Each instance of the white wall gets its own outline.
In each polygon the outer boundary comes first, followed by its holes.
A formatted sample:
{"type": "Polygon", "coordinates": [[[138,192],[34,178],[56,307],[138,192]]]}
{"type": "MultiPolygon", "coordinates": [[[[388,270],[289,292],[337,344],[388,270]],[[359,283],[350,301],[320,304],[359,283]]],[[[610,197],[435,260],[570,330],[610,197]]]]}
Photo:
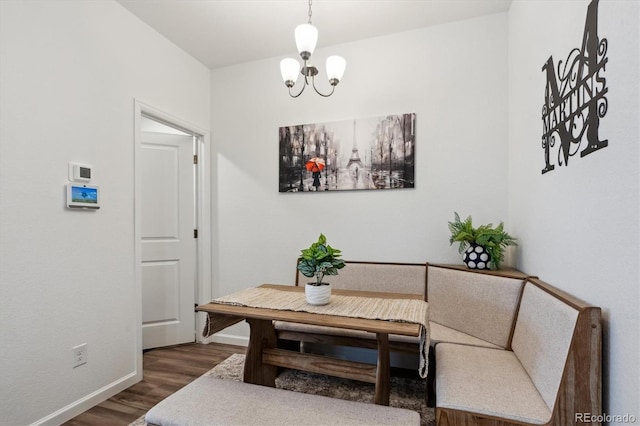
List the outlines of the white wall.
{"type": "Polygon", "coordinates": [[[38,422],[59,423],[131,383],[140,372],[136,366],[139,301],[135,280],[134,249],[134,98],[205,129],[210,125],[210,71],[155,32],[113,1],[0,1],[0,110],[2,126],[0,130],[0,257],[0,424],[20,425],[38,422]],[[64,208],[68,161],[84,162],[94,167],[94,182],[102,188],[102,208],[96,212],[70,211],[64,208]],[[87,342],[89,364],[71,369],[71,347],[87,342]]]}
{"type": "Polygon", "coordinates": [[[602,0],[599,5],[598,36],[608,40],[608,62],[604,74],[608,89],[608,110],[599,125],[600,139],[608,139],[609,146],[582,158],[578,155],[570,158],[568,166],[557,166],[557,147],[552,156],[557,168],[543,175],[544,158],[541,146],[542,124],[541,117],[546,79],[541,69],[551,54],[556,64],[561,60],[565,61],[571,49],[581,47],[588,1],[513,1],[509,14],[509,222],[520,242],[518,254],[520,268],[603,309],[604,327],[604,409],[610,415],[632,414],[640,420],[639,367],[639,245],[639,154],[640,80],[639,57],[640,2],[602,0]]]}
{"type": "MultiPolygon", "coordinates": [[[[309,89],[297,99],[290,98],[280,76],[279,57],[212,71],[212,136],[218,155],[213,159],[216,217],[213,295],[219,295],[263,283],[294,283],[295,261],[300,251],[324,233],[332,246],[342,249],[344,258],[351,260],[426,262],[460,262],[456,247],[449,247],[447,223],[456,211],[465,216],[471,214],[479,222],[507,220],[507,68],[506,13],[322,49],[314,54],[314,64],[323,64],[327,55],[340,54],[347,59],[346,74],[332,97],[322,98],[309,89]],[[416,113],[416,189],[319,193],[278,193],[278,130],[280,126],[378,116],[407,112],[416,113]]],[[[246,338],[246,331],[242,326],[226,330],[228,337],[246,338]]],[[[322,77],[317,84],[326,89],[329,85],[322,77]]],[[[291,55],[295,55],[295,42],[291,38],[291,55]]]]}

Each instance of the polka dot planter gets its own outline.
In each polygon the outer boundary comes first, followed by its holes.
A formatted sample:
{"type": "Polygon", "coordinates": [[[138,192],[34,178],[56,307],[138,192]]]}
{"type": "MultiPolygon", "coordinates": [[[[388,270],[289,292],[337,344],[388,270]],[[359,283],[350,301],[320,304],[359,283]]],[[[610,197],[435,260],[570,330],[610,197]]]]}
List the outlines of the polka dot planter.
{"type": "Polygon", "coordinates": [[[471,244],[463,254],[463,263],[470,269],[490,269],[490,262],[491,258],[489,254],[483,246],[478,245],[474,243],[475,244],[471,244]]]}

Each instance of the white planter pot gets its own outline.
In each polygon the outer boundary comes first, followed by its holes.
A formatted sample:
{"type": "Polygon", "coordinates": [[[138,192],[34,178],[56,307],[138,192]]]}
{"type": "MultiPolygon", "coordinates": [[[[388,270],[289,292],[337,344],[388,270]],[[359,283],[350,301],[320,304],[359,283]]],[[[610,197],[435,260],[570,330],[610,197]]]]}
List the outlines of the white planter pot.
{"type": "Polygon", "coordinates": [[[305,289],[305,294],[307,303],[314,305],[324,305],[330,303],[331,293],[331,284],[317,286],[315,285],[306,284],[305,289]]]}

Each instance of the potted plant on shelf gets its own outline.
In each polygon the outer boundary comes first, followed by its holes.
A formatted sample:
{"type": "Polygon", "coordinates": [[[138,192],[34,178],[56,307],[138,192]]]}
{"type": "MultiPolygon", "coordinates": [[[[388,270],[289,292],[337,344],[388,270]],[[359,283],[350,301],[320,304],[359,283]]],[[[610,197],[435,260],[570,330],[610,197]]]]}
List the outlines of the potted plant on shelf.
{"type": "Polygon", "coordinates": [[[517,245],[516,239],[512,237],[505,231],[503,221],[495,229],[491,223],[477,227],[473,227],[471,215],[461,222],[459,214],[455,213],[454,222],[448,222],[448,226],[451,233],[450,246],[455,242],[459,242],[459,253],[463,254],[463,261],[468,268],[473,269],[499,269],[504,256],[504,249],[508,246],[517,245]]]}
{"type": "Polygon", "coordinates": [[[323,282],[325,275],[338,275],[338,270],[345,266],[344,260],[341,259],[341,250],[332,247],[327,244],[325,235],[320,234],[318,241],[314,243],[307,249],[301,250],[301,255],[298,261],[297,269],[306,277],[315,277],[316,281],[307,283],[305,287],[305,291],[307,302],[314,305],[321,305],[329,303],[331,294],[331,287],[330,283],[323,282]]]}

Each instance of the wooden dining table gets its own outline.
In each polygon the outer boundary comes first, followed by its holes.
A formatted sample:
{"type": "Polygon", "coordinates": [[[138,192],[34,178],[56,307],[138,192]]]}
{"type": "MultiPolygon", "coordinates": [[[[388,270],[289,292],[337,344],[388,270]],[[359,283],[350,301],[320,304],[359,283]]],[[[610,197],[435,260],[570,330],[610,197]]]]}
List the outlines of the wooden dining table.
{"type": "MultiPolygon", "coordinates": [[[[375,404],[389,405],[390,381],[390,363],[389,334],[420,337],[421,325],[416,323],[352,317],[322,313],[322,307],[314,307],[315,312],[296,311],[264,307],[244,306],[239,304],[221,303],[215,300],[210,303],[197,306],[196,310],[208,313],[210,320],[219,320],[222,328],[245,319],[250,327],[250,335],[244,365],[244,382],[274,387],[278,367],[289,368],[356,380],[375,384],[375,404]],[[375,365],[350,360],[346,360],[278,348],[278,341],[273,321],[283,321],[364,331],[376,334],[377,348],[377,361],[375,365]]],[[[417,295],[397,293],[353,291],[333,289],[332,295],[357,296],[364,304],[368,298],[399,299],[411,299],[422,300],[422,295],[417,295]]],[[[299,298],[304,298],[304,287],[269,284],[264,284],[258,288],[299,293],[299,298]]],[[[220,330],[210,328],[209,335],[220,330]]]]}

